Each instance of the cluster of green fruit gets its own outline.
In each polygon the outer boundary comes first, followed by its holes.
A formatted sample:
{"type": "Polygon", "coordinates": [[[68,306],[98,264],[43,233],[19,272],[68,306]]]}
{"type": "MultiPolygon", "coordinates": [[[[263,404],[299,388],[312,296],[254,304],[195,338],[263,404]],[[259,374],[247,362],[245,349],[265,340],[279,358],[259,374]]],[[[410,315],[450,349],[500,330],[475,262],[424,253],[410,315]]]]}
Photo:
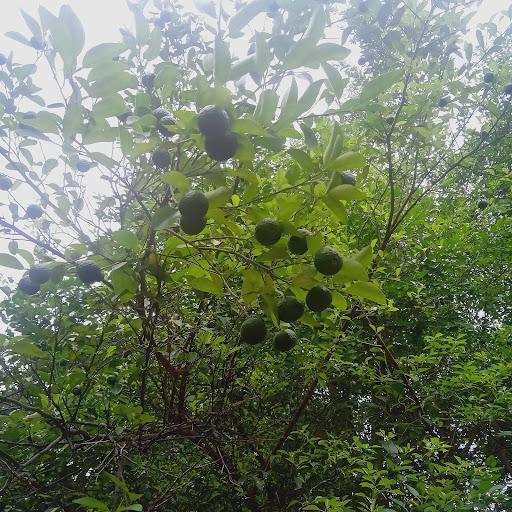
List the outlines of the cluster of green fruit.
{"type": "MultiPolygon", "coordinates": [[[[315,253],[314,260],[314,265],[317,271],[326,276],[332,276],[339,272],[343,265],[343,259],[336,249],[330,246],[324,246],[315,253]]],[[[270,218],[266,218],[257,223],[255,230],[255,237],[258,242],[266,246],[273,245],[279,241],[283,232],[281,224],[277,220],[270,218]]],[[[258,316],[252,316],[243,322],[240,332],[240,341],[251,344],[256,344],[265,340],[267,334],[265,324],[262,318],[258,316]]],[[[300,319],[305,311],[305,305],[294,296],[288,295],[283,298],[277,306],[277,317],[281,322],[292,323],[300,319]]],[[[306,295],[306,304],[311,311],[320,312],[328,308],[332,302],[332,292],[324,286],[313,286],[306,295]]],[[[276,351],[287,351],[293,348],[299,340],[296,334],[292,329],[284,329],[274,335],[273,344],[276,351]]],[[[291,236],[288,241],[288,250],[295,255],[301,255],[307,252],[307,237],[312,234],[306,229],[298,229],[299,234],[291,236]]]]}
{"type": "Polygon", "coordinates": [[[237,137],[230,131],[230,120],[226,111],[213,105],[208,105],[201,110],[197,117],[197,123],[200,133],[205,137],[205,150],[209,157],[217,161],[225,161],[231,158],[235,155],[238,145],[237,137]]]}
{"type": "MultiPolygon", "coordinates": [[[[40,286],[48,282],[52,276],[52,268],[47,264],[39,264],[28,270],[18,283],[18,290],[27,295],[33,295],[39,292],[40,286]]],[[[96,263],[89,261],[84,261],[77,264],[76,273],[80,280],[85,284],[91,284],[97,282],[102,282],[104,279],[103,273],[96,263]]]]}

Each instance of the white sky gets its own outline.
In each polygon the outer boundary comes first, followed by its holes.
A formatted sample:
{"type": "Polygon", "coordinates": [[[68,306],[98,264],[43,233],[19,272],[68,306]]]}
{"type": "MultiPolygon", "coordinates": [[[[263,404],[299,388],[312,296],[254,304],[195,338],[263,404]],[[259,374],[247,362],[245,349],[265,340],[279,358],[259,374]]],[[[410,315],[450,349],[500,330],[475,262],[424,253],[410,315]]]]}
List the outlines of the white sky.
{"type": "MultiPolygon", "coordinates": [[[[16,31],[30,37],[30,33],[20,13],[21,8],[38,20],[38,5],[43,5],[56,14],[62,4],[70,5],[83,24],[86,36],[85,50],[102,42],[114,42],[120,40],[119,28],[132,26],[132,15],[126,4],[126,0],[0,0],[1,11],[0,22],[0,53],[8,54],[12,50],[15,55],[15,61],[19,63],[27,63],[34,62],[35,56],[34,50],[16,42],[4,35],[8,31],[16,31]]],[[[472,20],[473,27],[499,11],[505,9],[512,4],[512,0],[482,0],[478,13],[472,20]]],[[[180,3],[189,9],[194,10],[193,0],[181,0],[180,3]]],[[[7,252],[7,242],[0,237],[0,252],[7,252]]],[[[30,197],[18,197],[21,204],[26,204],[31,201],[30,197]]],[[[44,89],[44,78],[39,75],[36,80],[44,89]]],[[[0,268],[0,276],[5,274],[7,269],[0,268]]],[[[18,272],[7,271],[9,275],[18,274],[18,272]]],[[[37,109],[37,105],[32,105],[31,108],[37,109]]]]}

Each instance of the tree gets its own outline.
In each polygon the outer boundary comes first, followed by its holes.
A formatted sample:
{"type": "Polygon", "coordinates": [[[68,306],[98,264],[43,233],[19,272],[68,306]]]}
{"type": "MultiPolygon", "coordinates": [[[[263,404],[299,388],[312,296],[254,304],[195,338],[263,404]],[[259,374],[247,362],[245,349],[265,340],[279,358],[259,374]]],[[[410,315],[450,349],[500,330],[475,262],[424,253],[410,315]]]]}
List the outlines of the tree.
{"type": "Polygon", "coordinates": [[[2,134],[0,152],[5,162],[0,225],[10,251],[0,255],[0,265],[21,271],[18,284],[6,278],[1,314],[6,330],[2,340],[0,416],[1,503],[6,510],[180,510],[323,510],[327,511],[506,510],[510,505],[510,356],[510,121],[510,12],[476,29],[476,46],[466,36],[472,8],[463,0],[434,2],[360,1],[344,4],[298,0],[255,0],[235,6],[199,1],[201,15],[186,13],[171,1],[130,3],[136,31],[122,30],[122,41],[84,49],[84,31],[73,11],[64,5],[57,15],[40,6],[38,19],[23,12],[31,37],[10,31],[10,38],[34,48],[35,64],[19,64],[13,54],[1,58],[2,134]],[[61,99],[53,104],[36,84],[38,71],[52,76],[61,99]],[[363,53],[356,66],[346,45],[363,53]],[[320,286],[322,301],[305,298],[320,286]]]}

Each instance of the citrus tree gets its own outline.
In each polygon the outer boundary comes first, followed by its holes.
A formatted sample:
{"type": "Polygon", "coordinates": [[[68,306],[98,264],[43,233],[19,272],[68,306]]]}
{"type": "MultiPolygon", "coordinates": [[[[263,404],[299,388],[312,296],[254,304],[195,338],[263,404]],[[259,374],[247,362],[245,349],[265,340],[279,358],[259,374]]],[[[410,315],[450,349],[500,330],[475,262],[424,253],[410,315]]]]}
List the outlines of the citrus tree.
{"type": "Polygon", "coordinates": [[[475,29],[469,25],[473,7],[464,1],[354,1],[256,0],[236,3],[198,0],[193,14],[170,0],[128,2],[134,18],[134,30],[122,29],[120,42],[105,42],[86,50],[83,26],[70,7],[23,15],[28,29],[7,36],[34,49],[33,63],[18,63],[15,52],[0,56],[1,170],[0,229],[6,242],[0,265],[10,269],[3,280],[0,410],[0,503],[8,511],[307,510],[341,511],[494,510],[511,505],[506,476],[511,474],[510,311],[511,256],[510,143],[512,84],[510,11],[475,29]]]}

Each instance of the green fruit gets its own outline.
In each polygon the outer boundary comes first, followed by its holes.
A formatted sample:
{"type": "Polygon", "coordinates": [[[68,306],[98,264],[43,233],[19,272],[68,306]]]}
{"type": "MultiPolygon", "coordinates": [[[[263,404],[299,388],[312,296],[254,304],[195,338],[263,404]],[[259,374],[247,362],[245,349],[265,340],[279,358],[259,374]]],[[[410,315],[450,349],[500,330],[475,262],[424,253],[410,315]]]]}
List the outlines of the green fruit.
{"type": "Polygon", "coordinates": [[[51,272],[49,268],[43,265],[37,265],[33,267],[27,272],[31,281],[39,285],[46,283],[51,277],[51,272]]]}
{"type": "Polygon", "coordinates": [[[167,127],[176,125],[176,121],[173,116],[169,115],[166,115],[159,120],[158,130],[160,134],[166,137],[170,137],[175,136],[176,132],[170,129],[167,127]]]}
{"type": "Polygon", "coordinates": [[[336,249],[330,246],[325,246],[316,253],[314,259],[314,265],[318,272],[324,275],[333,275],[340,271],[343,265],[343,261],[341,256],[336,249]]]}
{"type": "Polygon", "coordinates": [[[271,218],[265,218],[256,224],[255,229],[255,237],[257,241],[263,245],[268,246],[272,245],[278,242],[281,237],[282,233],[282,229],[281,225],[278,221],[271,218]]]}
{"type": "Polygon", "coordinates": [[[163,169],[165,169],[169,167],[171,163],[171,157],[168,151],[160,151],[158,150],[153,152],[152,157],[152,161],[156,167],[163,169]]]}
{"type": "Polygon", "coordinates": [[[262,342],[265,340],[267,333],[265,322],[262,318],[257,316],[253,316],[245,320],[242,324],[240,330],[240,334],[239,338],[242,343],[255,344],[262,342]]]}
{"type": "Polygon", "coordinates": [[[447,106],[449,102],[449,98],[444,97],[446,98],[441,98],[438,103],[439,108],[443,108],[447,106]]]}
{"type": "Polygon", "coordinates": [[[504,93],[508,95],[512,95],[512,84],[509,84],[504,87],[504,93]]]}
{"type": "Polygon", "coordinates": [[[299,319],[304,313],[304,304],[296,298],[292,296],[287,296],[278,304],[277,309],[277,313],[279,320],[289,323],[293,322],[299,319]]]}
{"type": "Polygon", "coordinates": [[[307,246],[307,236],[312,235],[309,231],[301,228],[297,230],[302,234],[300,235],[293,235],[289,238],[288,245],[289,252],[295,255],[301,255],[307,252],[308,247],[307,246]]]}
{"type": "Polygon", "coordinates": [[[167,116],[171,116],[171,115],[170,111],[169,111],[163,107],[159,107],[154,110],[153,110],[152,114],[159,120],[167,116]]]}
{"type": "Polygon", "coordinates": [[[65,367],[69,364],[69,360],[64,358],[59,361],[59,366],[61,367],[65,367]]]}
{"type": "Polygon", "coordinates": [[[9,177],[5,176],[0,176],[0,190],[7,191],[11,188],[13,184],[11,179],[9,177]]]}
{"type": "Polygon", "coordinates": [[[43,211],[41,207],[37,205],[33,204],[27,207],[26,212],[27,217],[33,220],[40,218],[43,214],[43,211]]]}
{"type": "Polygon", "coordinates": [[[93,262],[89,261],[85,261],[78,264],[77,269],[77,274],[80,280],[85,284],[91,284],[97,282],[102,282],[104,278],[101,270],[99,266],[93,262]]]}
{"type": "Polygon", "coordinates": [[[485,130],[482,130],[480,133],[480,138],[484,140],[488,138],[489,134],[489,132],[485,130]]]}
{"type": "Polygon", "coordinates": [[[487,84],[494,83],[497,81],[496,78],[495,74],[491,72],[489,72],[484,74],[484,82],[487,84]]]}
{"type": "Polygon", "coordinates": [[[38,284],[34,282],[27,276],[23,277],[22,277],[18,283],[18,290],[27,295],[32,295],[36,294],[39,290],[40,289],[39,284],[38,284]]]}
{"type": "Polygon", "coordinates": [[[144,88],[149,89],[153,87],[156,76],[154,73],[147,73],[142,76],[141,82],[144,88]]]}
{"type": "Polygon", "coordinates": [[[197,122],[199,130],[204,137],[216,137],[224,134],[230,129],[230,121],[226,111],[213,105],[208,105],[200,111],[197,117],[197,122]]]}
{"type": "Polygon", "coordinates": [[[206,226],[207,222],[206,218],[202,217],[198,217],[194,215],[182,215],[180,219],[180,226],[183,232],[189,235],[196,235],[200,233],[206,226]]]}
{"type": "Polygon", "coordinates": [[[389,116],[386,118],[386,122],[388,125],[392,125],[394,123],[395,119],[395,117],[393,116],[389,116]]]}
{"type": "Polygon", "coordinates": [[[179,212],[183,215],[199,217],[204,217],[207,212],[209,207],[209,203],[208,199],[204,193],[198,190],[194,190],[185,194],[180,201],[178,206],[179,212]]]}
{"type": "Polygon", "coordinates": [[[210,135],[205,138],[205,149],[208,156],[214,160],[223,162],[233,157],[236,153],[238,146],[238,142],[235,134],[229,133],[222,133],[214,135],[210,135]]]}
{"type": "Polygon", "coordinates": [[[122,123],[126,122],[128,118],[132,113],[129,111],[128,111],[116,116],[120,123],[122,123]]]}
{"type": "Polygon", "coordinates": [[[356,184],[356,178],[355,174],[347,171],[345,172],[341,172],[340,174],[341,184],[346,184],[355,186],[356,184]]]}
{"type": "Polygon", "coordinates": [[[306,303],[309,309],[316,312],[320,312],[324,310],[330,306],[332,302],[332,294],[328,288],[320,286],[316,286],[310,289],[306,297],[306,303]]]}
{"type": "Polygon", "coordinates": [[[77,385],[73,387],[72,392],[75,396],[80,396],[82,391],[82,389],[80,385],[77,385]]]}
{"type": "Polygon", "coordinates": [[[293,348],[297,343],[298,339],[294,331],[290,329],[286,329],[276,333],[274,336],[273,343],[275,350],[282,352],[287,351],[293,348]]]}
{"type": "Polygon", "coordinates": [[[477,204],[477,207],[482,210],[488,207],[488,201],[485,199],[480,199],[477,204]]]}
{"type": "Polygon", "coordinates": [[[87,172],[92,166],[91,162],[81,159],[79,160],[78,160],[76,165],[77,169],[77,171],[82,172],[87,172]]]}
{"type": "Polygon", "coordinates": [[[117,382],[117,376],[115,375],[109,375],[106,380],[107,384],[111,386],[115,385],[117,382]]]}

